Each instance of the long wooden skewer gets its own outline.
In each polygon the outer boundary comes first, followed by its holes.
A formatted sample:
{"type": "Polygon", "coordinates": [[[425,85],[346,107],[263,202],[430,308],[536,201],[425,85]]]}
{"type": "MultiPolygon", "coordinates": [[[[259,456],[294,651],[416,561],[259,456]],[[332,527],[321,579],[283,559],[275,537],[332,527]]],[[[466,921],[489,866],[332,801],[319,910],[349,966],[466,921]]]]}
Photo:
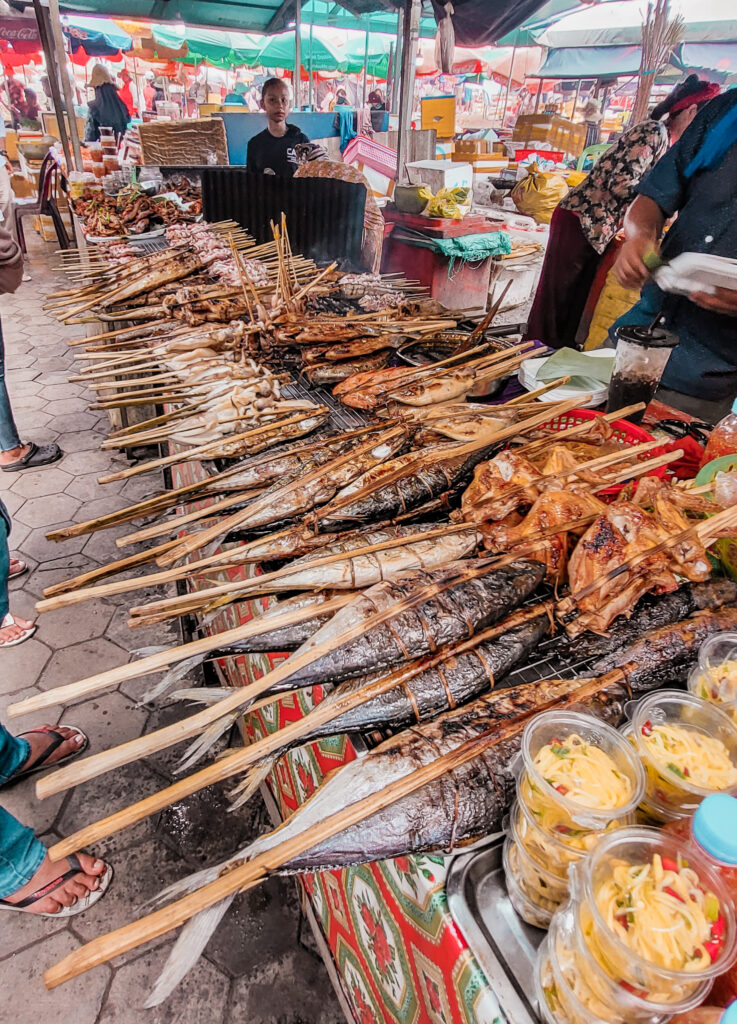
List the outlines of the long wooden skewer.
{"type": "MultiPolygon", "coordinates": [[[[37,783],[37,795],[41,798],[97,776],[202,732],[208,725],[243,708],[274,685],[328,653],[333,644],[331,640],[297,652],[257,681],[230,694],[217,704],[170,726],[145,735],[127,743],[76,762],[69,768],[61,768],[37,783]]],[[[341,642],[345,643],[393,617],[400,612],[423,603],[465,580],[474,579],[488,572],[493,559],[484,559],[472,567],[466,567],[368,616],[341,633],[341,642]]],[[[57,687],[55,691],[49,691],[10,707],[7,713],[12,717],[27,712],[29,701],[41,701],[62,690],[69,692],[69,687],[57,687]]],[[[109,678],[129,666],[78,682],[77,687],[99,689],[101,677],[109,678]]],[[[271,627],[286,623],[288,615],[298,615],[298,610],[283,614],[283,623],[277,623],[278,615],[271,619],[271,627]]],[[[320,606],[322,612],[333,610],[333,603],[340,599],[334,598],[320,606]]],[[[301,621],[309,617],[303,609],[301,621]]],[[[227,634],[220,634],[221,645],[227,634]]],[[[152,659],[141,659],[139,666],[152,659]]],[[[214,643],[209,649],[217,649],[214,643]]],[[[114,684],[106,681],[105,686],[114,684]]]]}
{"type": "MultiPolygon", "coordinates": [[[[540,616],[549,616],[555,607],[551,600],[514,613],[501,622],[458,644],[445,646],[431,656],[414,661],[363,687],[359,690],[319,704],[302,718],[231,754],[152,795],[85,827],[49,848],[50,859],[57,860],[114,834],[210,785],[223,781],[287,746],[319,726],[335,720],[344,714],[397,687],[405,686],[419,675],[432,669],[452,657],[456,657],[540,616]]],[[[299,692],[291,691],[260,701],[248,710],[257,710],[259,706],[289,700],[299,692]]]]}
{"type": "Polygon", "coordinates": [[[526,723],[536,712],[584,699],[605,686],[626,678],[635,666],[630,663],[597,679],[586,682],[572,694],[557,698],[520,715],[508,724],[498,725],[459,745],[456,749],[441,755],[432,762],[394,781],[381,790],[353,803],[274,848],[226,872],[214,881],[144,918],[91,941],[45,972],[44,980],[47,987],[52,988],[114,957],[165,933],[234,892],[243,891],[258,884],[270,873],[306,851],[418,790],[520,732],[526,723]]]}

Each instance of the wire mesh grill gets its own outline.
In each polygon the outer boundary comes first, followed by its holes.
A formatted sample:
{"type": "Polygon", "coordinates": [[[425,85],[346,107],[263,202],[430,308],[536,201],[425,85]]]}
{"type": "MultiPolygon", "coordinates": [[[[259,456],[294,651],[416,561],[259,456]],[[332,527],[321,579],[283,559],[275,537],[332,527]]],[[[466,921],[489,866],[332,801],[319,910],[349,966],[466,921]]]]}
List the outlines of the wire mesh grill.
{"type": "Polygon", "coordinates": [[[333,396],[331,388],[326,386],[308,385],[303,379],[298,378],[282,389],[282,395],[286,398],[308,400],[314,403],[325,405],[329,410],[329,425],[334,431],[358,429],[369,424],[369,418],[359,410],[349,408],[333,396]]]}

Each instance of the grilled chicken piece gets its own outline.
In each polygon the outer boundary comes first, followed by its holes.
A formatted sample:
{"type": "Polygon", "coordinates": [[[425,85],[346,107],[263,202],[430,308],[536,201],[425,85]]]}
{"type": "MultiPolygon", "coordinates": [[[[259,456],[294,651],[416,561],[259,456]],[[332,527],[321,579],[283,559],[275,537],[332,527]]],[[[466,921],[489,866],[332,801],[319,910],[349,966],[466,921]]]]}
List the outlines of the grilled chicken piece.
{"type": "Polygon", "coordinates": [[[579,520],[602,513],[607,507],[592,495],[575,493],[567,490],[549,490],[538,497],[528,513],[520,523],[513,525],[502,523],[482,527],[485,546],[496,551],[511,550],[523,543],[527,553],[529,544],[535,546],[530,556],[544,562],[548,567],[547,579],[556,583],[562,579],[566,564],[567,548],[567,534],[576,529],[575,525],[579,520]],[[552,532],[561,527],[560,532],[552,532]]]}
{"type": "Polygon", "coordinates": [[[602,633],[618,615],[629,615],[637,600],[647,592],[657,594],[672,592],[678,585],[676,573],[693,581],[703,581],[709,577],[710,568],[704,547],[696,540],[688,539],[645,557],[609,578],[609,574],[619,570],[633,559],[687,529],[689,524],[674,505],[656,499],[656,507],[653,515],[631,502],[616,502],[597,518],[577,546],[570,559],[569,578],[572,596],[559,603],[557,611],[558,617],[564,620],[577,610],[578,618],[566,625],[569,635],[576,635],[586,629],[602,633]],[[580,597],[576,597],[594,584],[594,588],[580,597]]]}
{"type": "Polygon", "coordinates": [[[541,492],[537,484],[542,474],[528,459],[511,451],[504,451],[493,458],[478,465],[475,470],[472,482],[463,494],[460,518],[468,522],[500,521],[521,505],[534,503],[541,492]]]}

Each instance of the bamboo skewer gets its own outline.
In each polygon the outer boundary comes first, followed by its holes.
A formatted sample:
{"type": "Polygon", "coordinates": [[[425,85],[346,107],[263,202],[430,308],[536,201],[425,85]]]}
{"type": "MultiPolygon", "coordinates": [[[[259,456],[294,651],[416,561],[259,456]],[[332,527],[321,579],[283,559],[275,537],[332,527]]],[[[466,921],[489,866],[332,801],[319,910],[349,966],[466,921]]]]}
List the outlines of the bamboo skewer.
{"type": "MultiPolygon", "coordinates": [[[[257,681],[230,694],[217,704],[174,724],[57,770],[37,783],[37,795],[42,798],[90,779],[199,733],[212,723],[244,708],[278,682],[288,678],[296,671],[314,662],[329,651],[324,642],[300,652],[296,652],[257,681]]],[[[341,642],[345,643],[402,612],[425,602],[464,580],[474,579],[488,571],[492,559],[483,559],[476,567],[465,567],[443,580],[426,586],[413,594],[371,614],[347,629],[341,636],[341,642]]],[[[131,666],[123,666],[72,685],[86,693],[124,680],[116,675],[131,666]]],[[[68,685],[8,707],[8,714],[13,717],[39,708],[39,702],[62,690],[68,691],[63,696],[66,700],[73,691],[68,685]]],[[[299,615],[296,610],[283,616],[283,623],[277,623],[277,615],[271,621],[271,627],[287,623],[288,615],[299,615]]],[[[332,609],[339,598],[334,598],[319,607],[324,612],[332,609]]],[[[220,644],[213,643],[210,650],[222,645],[227,634],[220,634],[220,644]]],[[[154,655],[138,663],[139,667],[146,661],[150,662],[161,655],[154,655]]],[[[304,610],[300,621],[310,617],[304,610]]],[[[192,648],[195,644],[183,645],[192,648]]]]}
{"type": "MultiPolygon", "coordinates": [[[[72,953],[45,973],[44,980],[48,988],[52,988],[178,926],[202,910],[217,903],[234,892],[242,892],[263,880],[268,874],[302,853],[420,789],[442,775],[452,771],[518,732],[536,711],[528,711],[500,727],[496,726],[467,741],[430,763],[392,782],[379,792],[363,798],[244,864],[233,867],[214,881],[146,917],[98,938],[72,953]]],[[[575,693],[577,701],[599,690],[603,685],[626,679],[634,665],[628,664],[580,687],[575,693]]],[[[536,710],[542,710],[570,703],[569,696],[549,701],[536,710]]]]}
{"type": "Polygon", "coordinates": [[[199,457],[206,457],[206,453],[224,446],[231,446],[238,442],[243,442],[260,436],[267,432],[285,427],[322,413],[327,410],[322,406],[316,406],[312,409],[306,409],[299,413],[288,416],[282,419],[276,419],[265,425],[250,429],[239,434],[231,435],[224,438],[218,438],[183,452],[176,453],[112,474],[98,478],[99,483],[113,482],[166,466],[179,461],[195,459],[199,457]]]}
{"type": "MultiPolygon", "coordinates": [[[[207,603],[222,595],[233,595],[235,599],[244,596],[252,591],[261,592],[267,585],[302,571],[308,571],[351,558],[388,550],[424,540],[428,540],[463,532],[474,532],[480,537],[479,529],[474,524],[463,523],[455,525],[445,525],[436,529],[363,546],[359,548],[316,557],[308,561],[301,562],[298,567],[288,565],[276,571],[256,577],[250,580],[241,580],[152,603],[131,609],[130,614],[132,618],[144,617],[141,612],[153,614],[163,611],[180,608],[192,603],[198,604],[207,603]]],[[[320,589],[318,584],[315,589],[320,589]]]]}
{"type": "MultiPolygon", "coordinates": [[[[554,602],[542,602],[534,607],[515,612],[500,623],[488,628],[459,644],[445,646],[431,656],[404,665],[378,680],[335,700],[319,704],[302,718],[247,746],[229,754],[208,766],[152,795],[98,821],[65,838],[49,849],[51,860],[57,860],[121,831],[206,787],[231,777],[306,735],[314,728],[335,720],[344,714],[397,687],[405,686],[419,675],[434,668],[448,659],[465,653],[539,616],[552,614],[554,602]]],[[[259,702],[250,708],[255,711],[258,706],[290,699],[298,691],[290,691],[259,702]]]]}
{"type": "MultiPolygon", "coordinates": [[[[265,618],[260,618],[213,636],[207,636],[117,667],[76,682],[48,690],[9,707],[8,714],[10,718],[77,700],[80,697],[116,686],[120,682],[154,674],[182,660],[208,653],[222,646],[243,641],[270,630],[307,621],[318,613],[315,607],[291,610],[265,618]]],[[[320,614],[336,611],[353,599],[353,594],[346,592],[316,606],[320,614]]],[[[193,733],[182,731],[180,736],[175,727],[189,728],[181,722],[167,728],[175,730],[178,739],[172,739],[173,743],[197,732],[199,728],[197,724],[193,733]]],[[[164,732],[160,729],[157,734],[152,733],[139,739],[146,740],[164,732]]]]}
{"type": "Polygon", "coordinates": [[[128,535],[116,539],[116,545],[121,548],[179,530],[184,525],[206,517],[210,518],[219,516],[221,511],[249,501],[261,494],[264,488],[256,488],[251,490],[241,492],[225,497],[214,503],[188,513],[177,516],[162,523],[155,524],[128,535]]]}

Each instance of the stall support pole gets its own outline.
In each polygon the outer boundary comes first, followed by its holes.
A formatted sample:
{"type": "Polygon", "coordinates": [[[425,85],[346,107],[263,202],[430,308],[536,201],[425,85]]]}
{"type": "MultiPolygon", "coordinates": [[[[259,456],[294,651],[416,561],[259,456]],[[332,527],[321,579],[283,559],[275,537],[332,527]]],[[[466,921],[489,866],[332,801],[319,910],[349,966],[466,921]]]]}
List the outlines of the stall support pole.
{"type": "Polygon", "coordinates": [[[293,84],[294,86],[294,104],[297,110],[301,110],[301,69],[302,65],[301,56],[301,0],[296,0],[295,7],[295,64],[293,84]]]}
{"type": "Polygon", "coordinates": [[[403,30],[399,106],[398,146],[397,151],[397,183],[405,181],[407,176],[406,167],[409,140],[408,136],[411,126],[415,77],[415,61],[419,36],[420,0],[405,0],[403,30]]]}
{"type": "Polygon", "coordinates": [[[573,106],[571,116],[571,121],[575,120],[576,110],[578,103],[580,94],[581,86],[581,81],[580,77],[577,82],[574,98],[573,106]]]}
{"type": "Polygon", "coordinates": [[[501,127],[503,128],[505,123],[507,107],[511,86],[513,75],[515,59],[517,51],[518,39],[518,32],[515,36],[515,41],[513,46],[509,73],[504,94],[504,101],[501,116],[501,127]]]}
{"type": "Polygon", "coordinates": [[[397,34],[394,55],[394,67],[392,81],[392,88],[390,108],[393,112],[398,110],[399,87],[401,80],[402,54],[402,46],[404,27],[404,8],[400,7],[397,12],[397,34]]]}
{"type": "Polygon", "coordinates": [[[311,16],[310,20],[309,39],[308,74],[308,103],[311,110],[315,110],[316,94],[314,85],[313,62],[313,39],[314,23],[311,16]]]}
{"type": "Polygon", "coordinates": [[[538,88],[536,95],[535,104],[533,113],[536,114],[538,113],[539,106],[542,88],[543,82],[542,77],[539,81],[538,88]]]}
{"type": "MultiPolygon", "coordinates": [[[[33,0],[34,9],[47,68],[50,87],[54,104],[62,147],[68,168],[73,168],[70,145],[64,114],[64,106],[61,95],[57,70],[59,66],[53,56],[53,42],[50,36],[50,27],[48,21],[48,11],[40,5],[39,0],[33,0]]],[[[76,119],[73,107],[71,115],[67,114],[70,122],[74,120],[76,130],[76,119]]]]}
{"type": "Polygon", "coordinates": [[[62,87],[66,105],[72,149],[74,157],[74,165],[76,170],[81,171],[83,167],[80,143],[77,127],[73,95],[69,77],[66,51],[61,26],[58,0],[48,0],[50,28],[56,51],[56,60],[52,59],[51,70],[56,64],[61,70],[62,87]]]}
{"type": "Polygon", "coordinates": [[[362,85],[362,107],[365,107],[367,102],[367,70],[369,51],[369,28],[367,27],[365,31],[365,40],[364,63],[362,85]]]}

